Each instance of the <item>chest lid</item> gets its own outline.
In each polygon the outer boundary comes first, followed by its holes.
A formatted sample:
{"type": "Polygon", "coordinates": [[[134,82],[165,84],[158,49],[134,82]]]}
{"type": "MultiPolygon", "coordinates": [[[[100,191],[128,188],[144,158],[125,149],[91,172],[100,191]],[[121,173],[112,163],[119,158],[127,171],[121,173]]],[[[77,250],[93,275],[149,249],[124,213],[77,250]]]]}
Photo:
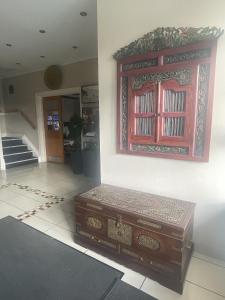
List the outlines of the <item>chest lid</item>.
{"type": "Polygon", "coordinates": [[[187,226],[192,216],[195,205],[194,203],[160,196],[114,186],[102,184],[80,195],[79,199],[90,200],[101,205],[112,208],[113,209],[117,209],[121,212],[128,213],[135,215],[140,216],[146,219],[153,220],[160,223],[165,225],[174,227],[183,231],[187,226]]]}

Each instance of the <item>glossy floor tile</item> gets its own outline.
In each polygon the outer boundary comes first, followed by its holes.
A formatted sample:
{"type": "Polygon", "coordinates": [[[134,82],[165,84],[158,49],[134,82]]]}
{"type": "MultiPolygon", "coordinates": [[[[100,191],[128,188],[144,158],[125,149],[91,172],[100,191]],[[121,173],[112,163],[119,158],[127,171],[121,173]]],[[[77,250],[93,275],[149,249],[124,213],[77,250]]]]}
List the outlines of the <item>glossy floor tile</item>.
{"type": "Polygon", "coordinates": [[[67,221],[67,219],[71,217],[71,214],[66,212],[61,209],[60,209],[57,207],[54,206],[52,207],[42,211],[40,211],[35,215],[38,217],[47,221],[51,223],[56,224],[62,223],[67,221]]]}
{"type": "Polygon", "coordinates": [[[2,200],[4,201],[8,204],[9,204],[18,208],[19,209],[26,211],[31,210],[35,208],[40,205],[40,202],[38,201],[36,201],[28,197],[25,197],[21,195],[15,195],[14,197],[10,197],[6,199],[2,200]]]}
{"type": "Polygon", "coordinates": [[[74,233],[68,230],[61,228],[57,226],[55,226],[46,231],[46,234],[68,245],[82,252],[88,251],[87,250],[87,249],[79,245],[74,242],[74,233]]]}
{"type": "Polygon", "coordinates": [[[194,284],[187,282],[185,282],[184,291],[183,290],[183,295],[180,295],[162,286],[155,282],[150,279],[146,279],[141,288],[143,291],[155,297],[159,300],[224,300],[224,297],[223,297],[205,289],[194,284]]]}
{"type": "Polygon", "coordinates": [[[23,219],[23,224],[24,223],[40,231],[45,232],[54,226],[54,225],[46,221],[35,216],[33,216],[28,218],[24,220],[23,219]]]}
{"type": "Polygon", "coordinates": [[[2,201],[0,201],[0,218],[3,218],[9,215],[15,217],[21,213],[23,212],[23,211],[17,208],[2,201]]]}
{"type": "Polygon", "coordinates": [[[225,261],[220,260],[215,258],[209,257],[203,254],[199,253],[195,251],[194,250],[193,257],[198,258],[204,261],[220,266],[223,266],[225,269],[225,261]]]}
{"type": "Polygon", "coordinates": [[[198,258],[192,257],[191,264],[190,264],[186,278],[187,281],[198,285],[209,290],[218,294],[225,297],[225,268],[222,266],[216,265],[203,260],[198,258]]]}

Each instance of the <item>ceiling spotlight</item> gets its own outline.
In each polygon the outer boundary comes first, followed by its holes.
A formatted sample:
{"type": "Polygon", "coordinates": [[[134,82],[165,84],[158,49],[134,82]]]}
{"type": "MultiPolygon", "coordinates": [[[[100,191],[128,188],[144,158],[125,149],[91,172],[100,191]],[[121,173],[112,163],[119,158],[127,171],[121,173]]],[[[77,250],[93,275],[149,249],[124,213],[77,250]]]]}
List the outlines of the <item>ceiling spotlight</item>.
{"type": "Polygon", "coordinates": [[[81,14],[80,15],[84,17],[87,16],[87,12],[83,11],[79,13],[81,14]]]}
{"type": "Polygon", "coordinates": [[[78,48],[78,46],[74,46],[71,48],[76,49],[78,48]]]}
{"type": "Polygon", "coordinates": [[[39,32],[43,34],[46,33],[46,30],[42,29],[40,29],[39,32]]]}
{"type": "Polygon", "coordinates": [[[45,58],[45,56],[43,55],[41,55],[40,58],[45,58]]]}
{"type": "Polygon", "coordinates": [[[6,43],[7,48],[8,47],[11,47],[13,45],[9,43],[6,43]]]}

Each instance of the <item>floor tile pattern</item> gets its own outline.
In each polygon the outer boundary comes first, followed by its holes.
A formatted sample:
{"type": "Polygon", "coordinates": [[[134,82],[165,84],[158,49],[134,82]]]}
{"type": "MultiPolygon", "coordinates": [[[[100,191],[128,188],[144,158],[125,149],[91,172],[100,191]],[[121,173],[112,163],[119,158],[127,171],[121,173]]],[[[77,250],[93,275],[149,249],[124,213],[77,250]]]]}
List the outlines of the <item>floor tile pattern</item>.
{"type": "Polygon", "coordinates": [[[12,186],[17,187],[17,188],[30,193],[34,193],[34,194],[44,198],[47,199],[54,199],[51,201],[47,201],[47,202],[36,207],[35,208],[18,215],[17,218],[18,219],[22,221],[27,218],[33,216],[39,212],[37,211],[42,211],[48,208],[52,207],[52,205],[61,203],[62,202],[65,200],[64,197],[60,197],[53,194],[48,193],[39,189],[37,189],[30,187],[29,186],[15,183],[7,183],[9,184],[4,184],[0,186],[0,190],[8,188],[12,186]]]}

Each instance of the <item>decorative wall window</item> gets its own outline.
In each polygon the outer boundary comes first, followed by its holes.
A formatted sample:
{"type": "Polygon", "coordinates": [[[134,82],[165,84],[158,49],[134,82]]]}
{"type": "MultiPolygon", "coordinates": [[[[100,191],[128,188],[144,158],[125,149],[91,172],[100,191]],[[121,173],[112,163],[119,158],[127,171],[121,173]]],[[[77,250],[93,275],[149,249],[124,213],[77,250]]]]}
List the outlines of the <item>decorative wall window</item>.
{"type": "Polygon", "coordinates": [[[159,28],[116,52],[114,56],[118,65],[118,111],[117,150],[121,153],[144,155],[190,160],[208,161],[209,150],[213,87],[217,39],[224,31],[214,28],[159,28]]]}

